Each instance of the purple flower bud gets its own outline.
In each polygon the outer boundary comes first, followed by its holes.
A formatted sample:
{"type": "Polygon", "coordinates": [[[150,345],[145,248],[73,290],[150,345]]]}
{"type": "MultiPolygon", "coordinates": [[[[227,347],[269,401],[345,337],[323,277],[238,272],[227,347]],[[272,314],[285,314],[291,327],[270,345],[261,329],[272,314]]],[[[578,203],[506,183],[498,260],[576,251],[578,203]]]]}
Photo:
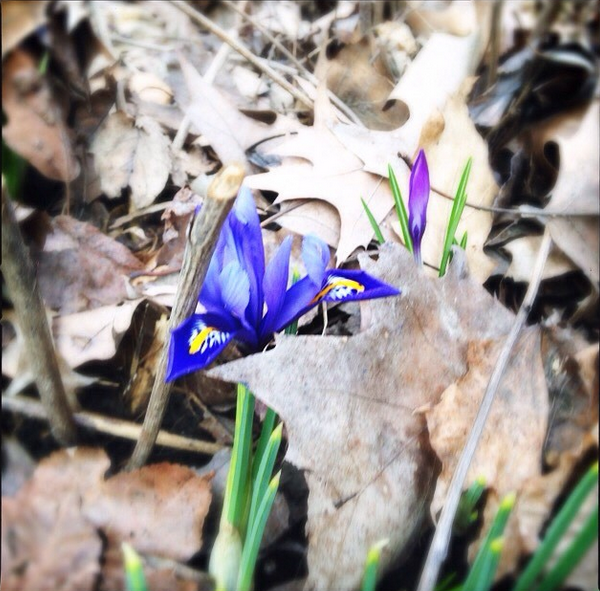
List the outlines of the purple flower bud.
{"type": "Polygon", "coordinates": [[[428,167],[424,151],[420,150],[413,166],[410,177],[409,192],[409,230],[413,244],[413,251],[415,259],[420,266],[422,264],[421,253],[421,242],[426,226],[426,213],[430,190],[430,184],[428,167]]]}

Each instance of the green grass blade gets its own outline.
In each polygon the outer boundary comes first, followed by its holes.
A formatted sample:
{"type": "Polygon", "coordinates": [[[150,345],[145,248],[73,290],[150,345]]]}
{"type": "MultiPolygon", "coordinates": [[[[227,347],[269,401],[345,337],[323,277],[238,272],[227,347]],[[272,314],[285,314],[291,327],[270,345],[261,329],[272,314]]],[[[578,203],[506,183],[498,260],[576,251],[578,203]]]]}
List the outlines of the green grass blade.
{"type": "Polygon", "coordinates": [[[598,461],[588,471],[573,490],[564,504],[550,525],[542,541],[523,572],[517,581],[514,591],[528,591],[533,587],[543,568],[547,563],[555,549],[588,495],[598,481],[598,461]]]}
{"type": "Polygon", "coordinates": [[[370,223],[376,237],[379,243],[379,244],[383,244],[385,241],[379,225],[376,220],[367,204],[361,196],[361,201],[370,223]]]}
{"type": "Polygon", "coordinates": [[[257,511],[245,543],[243,548],[242,557],[238,580],[237,591],[251,591],[256,563],[257,558],[266,523],[269,515],[278,489],[281,473],[279,472],[270,482],[261,500],[257,511]]]}
{"type": "Polygon", "coordinates": [[[378,571],[381,554],[382,549],[388,544],[388,540],[386,539],[373,544],[369,549],[367,555],[361,588],[361,591],[375,591],[377,580],[377,571],[378,571]]]}
{"type": "Polygon", "coordinates": [[[239,531],[242,538],[245,531],[244,517],[246,513],[249,496],[252,432],[255,399],[251,392],[242,384],[238,383],[235,433],[230,465],[224,500],[223,517],[239,531]]]}
{"type": "Polygon", "coordinates": [[[126,590],[129,591],[147,591],[147,585],[141,560],[139,556],[132,546],[124,542],[121,545],[124,562],[126,590]]]}
{"type": "Polygon", "coordinates": [[[455,237],[456,231],[466,203],[467,196],[466,191],[466,187],[470,173],[472,164],[472,158],[469,158],[462,173],[456,195],[454,199],[453,204],[445,234],[442,256],[439,273],[440,278],[445,274],[449,260],[452,245],[455,237]]]}
{"type": "Polygon", "coordinates": [[[409,219],[407,211],[403,201],[397,179],[390,164],[388,164],[389,183],[393,196],[396,210],[400,224],[404,242],[405,245],[411,254],[413,253],[413,245],[411,236],[409,230],[409,219]]]}
{"type": "Polygon", "coordinates": [[[463,234],[463,235],[459,244],[460,248],[464,249],[465,251],[467,246],[468,234],[466,230],[463,234]]]}
{"type": "Polygon", "coordinates": [[[27,164],[25,160],[11,149],[8,147],[3,138],[2,143],[2,173],[9,197],[14,200],[19,200],[21,195],[22,182],[27,164]]]}
{"type": "Polygon", "coordinates": [[[559,588],[589,550],[598,536],[598,503],[582,528],[567,549],[560,557],[556,564],[542,581],[537,589],[540,591],[554,591],[559,588]]]}
{"type": "Polygon", "coordinates": [[[252,483],[252,494],[248,522],[248,531],[252,530],[253,524],[256,519],[261,500],[264,496],[269,484],[282,438],[282,431],[283,425],[280,423],[271,434],[267,443],[255,476],[252,483]]]}
{"type": "Polygon", "coordinates": [[[487,534],[480,548],[468,575],[463,585],[463,589],[468,590],[475,589],[485,591],[490,588],[498,565],[499,555],[502,548],[502,535],[515,502],[516,498],[514,494],[508,494],[501,500],[499,508],[487,534]]]}

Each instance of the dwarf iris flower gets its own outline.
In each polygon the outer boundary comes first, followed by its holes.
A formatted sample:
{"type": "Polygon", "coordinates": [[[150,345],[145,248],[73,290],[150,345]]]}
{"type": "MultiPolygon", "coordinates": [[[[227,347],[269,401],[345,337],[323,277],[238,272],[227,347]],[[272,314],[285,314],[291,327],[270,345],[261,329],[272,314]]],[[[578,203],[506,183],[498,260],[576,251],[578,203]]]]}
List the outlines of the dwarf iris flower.
{"type": "Polygon", "coordinates": [[[288,288],[289,261],[292,243],[291,237],[287,237],[266,267],[259,219],[250,190],[242,186],[234,205],[223,226],[198,299],[204,311],[193,315],[172,331],[167,372],[167,381],[203,368],[212,362],[233,338],[249,351],[258,352],[269,343],[274,333],[280,331],[310,309],[322,302],[329,301],[337,302],[377,298],[398,295],[400,291],[359,270],[326,269],[330,252],[326,244],[316,236],[304,237],[302,255],[308,275],[288,288]]]}
{"type": "Polygon", "coordinates": [[[410,177],[409,188],[409,230],[412,241],[413,249],[413,254],[417,264],[422,265],[421,250],[421,243],[426,225],[426,214],[430,191],[430,182],[427,162],[424,151],[420,150],[413,166],[410,177]]]}

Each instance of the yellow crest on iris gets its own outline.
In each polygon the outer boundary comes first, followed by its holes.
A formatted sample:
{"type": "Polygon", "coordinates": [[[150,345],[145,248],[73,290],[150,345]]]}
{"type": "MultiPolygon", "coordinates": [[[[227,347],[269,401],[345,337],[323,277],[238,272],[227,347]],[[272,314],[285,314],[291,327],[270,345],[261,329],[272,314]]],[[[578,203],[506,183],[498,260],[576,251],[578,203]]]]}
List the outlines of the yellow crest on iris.
{"type": "Polygon", "coordinates": [[[318,301],[326,297],[334,301],[342,300],[352,295],[363,292],[365,289],[364,285],[354,280],[333,275],[331,275],[328,279],[325,285],[312,300],[311,303],[318,301]]]}
{"type": "Polygon", "coordinates": [[[190,354],[203,353],[208,349],[220,344],[226,340],[229,334],[221,331],[220,331],[214,327],[207,326],[203,324],[198,324],[192,331],[188,341],[190,354]]]}

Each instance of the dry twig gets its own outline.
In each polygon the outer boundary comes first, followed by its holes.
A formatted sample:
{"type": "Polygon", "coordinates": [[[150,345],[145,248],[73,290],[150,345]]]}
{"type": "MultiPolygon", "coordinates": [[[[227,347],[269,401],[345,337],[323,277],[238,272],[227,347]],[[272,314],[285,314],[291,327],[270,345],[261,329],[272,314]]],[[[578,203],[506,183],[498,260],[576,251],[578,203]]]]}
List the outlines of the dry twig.
{"type": "Polygon", "coordinates": [[[2,191],[2,272],[6,282],[24,338],[31,368],[42,403],[46,411],[53,435],[62,445],[72,445],[76,439],[76,427],[68,402],[61,376],[43,301],[38,286],[35,269],[21,235],[14,213],[3,186],[2,191]]]}
{"type": "MultiPolygon", "coordinates": [[[[199,293],[220,232],[221,226],[231,208],[244,176],[244,166],[240,164],[230,164],[222,169],[215,177],[208,189],[207,197],[197,218],[192,220],[180,275],[176,298],[169,321],[169,329],[173,329],[194,312],[199,293]]],[[[148,457],[156,440],[168,402],[171,390],[171,384],[165,382],[169,344],[167,339],[162,351],[142,430],[139,439],[127,468],[132,469],[138,468],[144,464],[148,457]]]]}
{"type": "Polygon", "coordinates": [[[537,257],[529,286],[522,304],[496,363],[474,422],[456,467],[420,579],[417,591],[433,591],[442,563],[446,556],[453,523],[467,473],[481,436],[496,393],[500,384],[512,351],[521,330],[528,316],[538,291],[543,271],[552,243],[548,229],[546,229],[537,257]]]}
{"type": "MultiPolygon", "coordinates": [[[[99,414],[86,411],[74,412],[74,421],[82,427],[99,432],[134,441],[138,440],[143,426],[128,421],[117,419],[99,414]]],[[[166,447],[184,451],[211,455],[225,447],[219,443],[207,442],[188,438],[161,430],[157,435],[156,444],[166,447]]],[[[15,396],[11,397],[2,397],[2,410],[11,412],[19,413],[31,418],[43,420],[48,420],[48,416],[42,404],[35,400],[22,396],[15,396]]]]}

